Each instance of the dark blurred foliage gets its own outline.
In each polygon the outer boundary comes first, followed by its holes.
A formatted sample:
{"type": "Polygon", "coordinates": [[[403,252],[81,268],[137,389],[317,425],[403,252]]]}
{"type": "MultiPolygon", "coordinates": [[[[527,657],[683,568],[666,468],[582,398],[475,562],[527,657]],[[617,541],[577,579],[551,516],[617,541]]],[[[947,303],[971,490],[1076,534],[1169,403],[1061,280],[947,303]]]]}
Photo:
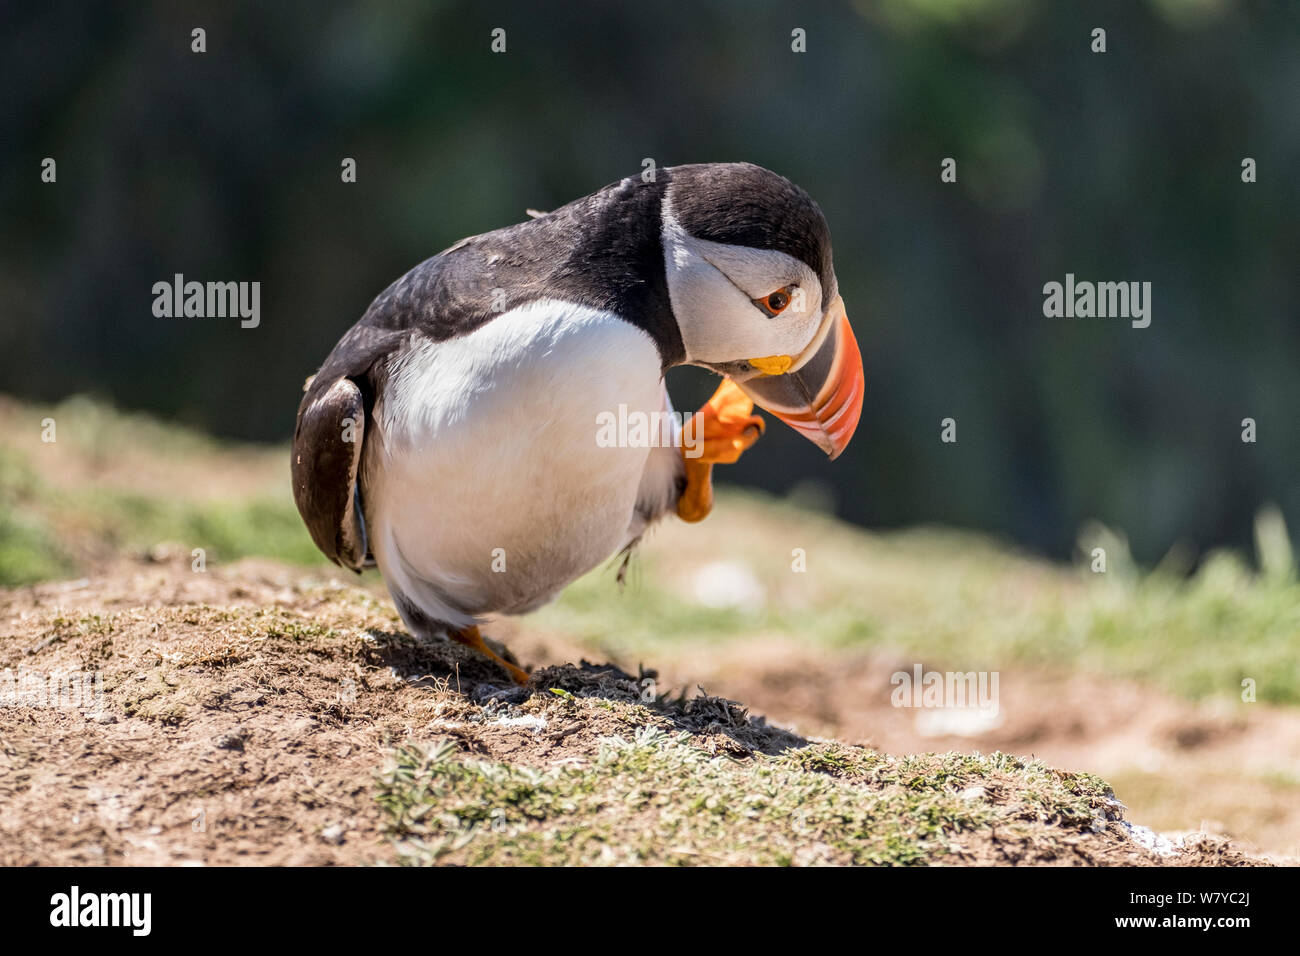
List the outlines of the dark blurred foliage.
{"type": "MultiPolygon", "coordinates": [[[[85,391],[234,437],[283,440],[290,432],[302,382],[377,292],[412,265],[462,237],[523,219],[524,207],[550,208],[656,163],[750,160],[788,175],[819,199],[833,228],[837,273],[867,362],[868,400],[854,446],[835,464],[780,426],[729,476],[780,492],[802,482],[848,518],[874,526],[935,521],[994,530],[1049,554],[1068,555],[1080,522],[1093,517],[1128,532],[1138,557],[1152,561],[1179,539],[1198,547],[1248,543],[1253,512],[1271,499],[1300,527],[1300,279],[1300,3],[1235,0],[864,0],[858,3],[410,3],[39,3],[3,13],[0,204],[0,390],[45,400],[85,391]],[[180,271],[188,278],[261,280],[262,327],[246,331],[233,320],[154,318],[151,285],[180,271]],[[1069,272],[1082,279],[1152,281],[1153,325],[1137,331],[1120,319],[1044,319],[1041,286],[1069,272]],[[38,182],[43,156],[58,159],[58,185],[38,182]],[[942,157],[958,158],[958,184],[940,183],[942,157]],[[939,442],[941,418],[958,420],[958,444],[939,442]],[[208,53],[190,53],[191,27],[207,28],[208,53]],[[1090,30],[1107,28],[1109,52],[1090,53],[1090,30]],[[341,158],[357,159],[359,182],[340,183],[341,158]],[[1240,182],[1243,156],[1258,160],[1259,183],[1240,182]],[[489,52],[490,30],[507,29],[508,53],[489,52]],[[1244,416],[1259,421],[1258,444],[1240,442],[1244,416]],[[808,54],[790,52],[790,30],[807,29],[808,54]]],[[[697,404],[713,385],[693,369],[671,376],[679,407],[697,404]]]]}

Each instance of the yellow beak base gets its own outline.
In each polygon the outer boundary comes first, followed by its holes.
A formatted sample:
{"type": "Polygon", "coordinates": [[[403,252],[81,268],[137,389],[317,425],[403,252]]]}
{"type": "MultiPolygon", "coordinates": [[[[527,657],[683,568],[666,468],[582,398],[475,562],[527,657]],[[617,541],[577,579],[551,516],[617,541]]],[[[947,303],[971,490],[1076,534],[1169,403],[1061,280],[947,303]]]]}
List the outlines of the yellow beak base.
{"type": "Polygon", "coordinates": [[[793,357],[788,355],[776,355],[749,359],[749,363],[765,375],[773,376],[785,374],[791,367],[794,361],[793,357]]]}

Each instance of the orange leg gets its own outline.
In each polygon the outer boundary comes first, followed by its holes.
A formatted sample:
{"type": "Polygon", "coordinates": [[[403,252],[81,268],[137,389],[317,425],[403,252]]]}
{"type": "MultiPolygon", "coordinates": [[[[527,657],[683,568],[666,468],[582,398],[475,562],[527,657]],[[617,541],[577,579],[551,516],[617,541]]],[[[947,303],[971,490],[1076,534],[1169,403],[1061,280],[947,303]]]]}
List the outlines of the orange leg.
{"type": "Polygon", "coordinates": [[[687,482],[677,505],[677,514],[685,521],[698,522],[710,513],[713,501],[711,475],[713,464],[733,464],[761,435],[765,426],[763,417],[753,414],[753,401],[733,382],[727,378],[689,423],[684,433],[682,450],[687,482]]]}
{"type": "Polygon", "coordinates": [[[484,641],[477,626],[472,626],[459,631],[449,632],[449,636],[455,641],[473,649],[497,664],[507,671],[517,684],[526,684],[529,678],[529,674],[517,666],[507,661],[494,652],[484,641]]]}

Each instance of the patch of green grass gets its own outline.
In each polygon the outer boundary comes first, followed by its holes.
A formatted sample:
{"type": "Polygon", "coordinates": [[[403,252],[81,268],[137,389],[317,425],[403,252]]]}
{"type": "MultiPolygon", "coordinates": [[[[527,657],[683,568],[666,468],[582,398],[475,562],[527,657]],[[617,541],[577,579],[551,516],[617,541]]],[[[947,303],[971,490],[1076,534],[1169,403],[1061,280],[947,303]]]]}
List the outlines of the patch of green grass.
{"type": "Polygon", "coordinates": [[[379,785],[378,798],[401,861],[411,864],[437,863],[558,865],[642,863],[675,865],[712,863],[776,865],[828,862],[903,866],[941,862],[958,838],[999,824],[1033,828],[1091,826],[1110,792],[1105,783],[1089,776],[1061,774],[1039,763],[999,754],[986,757],[952,754],[896,758],[837,745],[821,745],[772,757],[758,756],[741,761],[710,756],[689,743],[689,737],[643,727],[632,739],[606,738],[590,765],[543,770],[458,758],[455,744],[401,747],[379,785]],[[1015,782],[1016,798],[1001,804],[961,795],[963,788],[997,780],[1015,782]]]}
{"type": "Polygon", "coordinates": [[[161,542],[177,543],[187,549],[204,548],[206,561],[234,560],[246,556],[260,556],[302,565],[320,564],[324,558],[311,540],[291,500],[271,498],[207,502],[171,501],[116,491],[99,490],[65,497],[65,506],[85,512],[101,534],[129,550],[145,550],[161,542]]]}
{"type": "Polygon", "coordinates": [[[1084,531],[1080,567],[1054,566],[975,535],[930,528],[875,535],[755,494],[732,492],[720,496],[711,533],[669,526],[641,550],[632,580],[621,595],[609,569],[599,569],[581,579],[535,618],[542,626],[580,637],[610,655],[630,660],[651,659],[668,644],[738,641],[773,636],[830,649],[877,648],[940,670],[1003,670],[1019,665],[1077,667],[1152,683],[1189,698],[1240,696],[1245,680],[1253,681],[1257,700],[1300,704],[1300,656],[1295,655],[1295,638],[1300,632],[1300,589],[1286,527],[1274,508],[1260,511],[1255,570],[1234,552],[1214,552],[1189,577],[1160,567],[1145,572],[1133,564],[1122,537],[1097,526],[1084,531]],[[757,582],[764,599],[734,607],[710,607],[697,592],[699,569],[717,560],[740,568],[757,582]],[[1091,571],[1092,547],[1107,546],[1107,572],[1091,571]],[[807,572],[793,572],[789,556],[795,546],[807,552],[807,572]]]}
{"type": "MultiPolygon", "coordinates": [[[[281,611],[278,616],[263,626],[266,637],[278,638],[282,637],[297,641],[335,638],[338,633],[331,625],[315,622],[306,622],[296,619],[289,612],[281,611]]],[[[265,615],[265,610],[256,616],[261,617],[265,615]]]]}
{"type": "Polygon", "coordinates": [[[38,496],[40,484],[35,475],[18,454],[0,445],[0,586],[16,586],[69,575],[74,571],[73,563],[66,553],[49,522],[41,515],[29,509],[29,504],[38,496]]]}
{"type": "Polygon", "coordinates": [[[11,513],[0,513],[0,586],[17,586],[70,575],[74,573],[74,564],[63,551],[48,524],[35,517],[11,513]]]}
{"type": "MultiPolygon", "coordinates": [[[[11,586],[73,575],[77,570],[72,554],[81,549],[106,547],[142,553],[163,542],[191,550],[202,547],[209,562],[261,556],[301,565],[320,564],[325,560],[311,540],[292,501],[287,480],[275,491],[232,497],[143,494],[123,486],[55,485],[40,476],[30,457],[14,444],[0,444],[0,586],[11,586]]],[[[162,461],[210,460],[222,454],[222,444],[181,427],[159,423],[145,416],[125,414],[81,397],[29,418],[52,417],[59,423],[58,443],[91,466],[108,461],[125,446],[162,461]]],[[[38,434],[34,421],[23,425],[26,432],[38,434]]]]}

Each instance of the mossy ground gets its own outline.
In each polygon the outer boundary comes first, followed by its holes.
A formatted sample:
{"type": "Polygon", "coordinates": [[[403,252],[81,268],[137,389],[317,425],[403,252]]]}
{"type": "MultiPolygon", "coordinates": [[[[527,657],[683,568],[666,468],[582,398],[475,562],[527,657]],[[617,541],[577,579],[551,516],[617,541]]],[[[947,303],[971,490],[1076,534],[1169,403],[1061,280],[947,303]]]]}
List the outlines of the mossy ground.
{"type": "Polygon", "coordinates": [[[1060,774],[1040,763],[1005,755],[934,754],[902,758],[818,742],[774,756],[710,755],[694,745],[688,732],[672,734],[648,725],[635,733],[603,739],[590,760],[543,770],[461,757],[454,745],[404,746],[380,781],[380,798],[401,859],[407,863],[530,864],[742,864],[775,865],[842,864],[907,865],[965,861],[971,848],[998,827],[1049,857],[1067,852],[1067,843],[1105,827],[1112,796],[1105,782],[1085,775],[1060,774]]]}

